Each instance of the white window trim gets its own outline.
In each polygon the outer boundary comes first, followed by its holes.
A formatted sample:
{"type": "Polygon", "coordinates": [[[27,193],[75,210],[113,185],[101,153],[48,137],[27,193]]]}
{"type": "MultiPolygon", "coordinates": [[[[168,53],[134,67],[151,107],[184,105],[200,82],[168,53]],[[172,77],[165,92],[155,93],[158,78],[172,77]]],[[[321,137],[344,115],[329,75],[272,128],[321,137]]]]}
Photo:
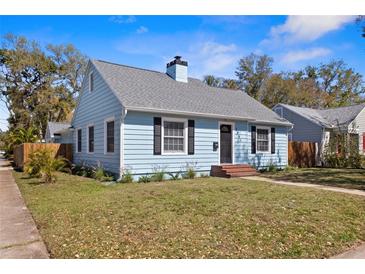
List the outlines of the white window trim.
{"type": "Polygon", "coordinates": [[[82,128],[76,128],[76,132],[75,136],[76,138],[75,137],[76,141],[75,139],[76,147],[75,152],[78,153],[82,153],[82,128]],[[78,151],[78,144],[79,130],[81,130],[81,151],[78,151]]]}
{"type": "Polygon", "coordinates": [[[88,124],[86,128],[87,134],[86,132],[87,136],[87,153],[89,154],[93,154],[95,151],[95,128],[94,124],[88,124]],[[89,147],[89,129],[90,127],[94,127],[94,151],[92,152],[90,152],[89,147]]]}
{"type": "Polygon", "coordinates": [[[91,90],[91,75],[94,75],[92,70],[90,73],[89,71],[88,80],[88,88],[89,92],[93,92],[95,88],[95,83],[93,78],[93,90],[91,90]]]}
{"type": "Polygon", "coordinates": [[[115,125],[116,127],[115,121],[115,117],[113,116],[111,117],[107,117],[109,118],[104,119],[104,154],[107,155],[111,155],[115,153],[116,149],[115,142],[116,144],[115,131],[115,125]],[[107,152],[107,122],[112,122],[110,121],[114,121],[114,151],[112,152],[107,152]]]}
{"type": "Polygon", "coordinates": [[[256,154],[271,154],[271,127],[260,126],[256,126],[256,154]],[[268,130],[268,149],[269,150],[265,151],[258,150],[258,129],[261,129],[268,130]]]}
{"type": "Polygon", "coordinates": [[[231,140],[232,146],[232,164],[235,164],[235,141],[234,143],[235,137],[235,122],[218,121],[218,160],[219,164],[221,164],[220,157],[221,144],[220,139],[221,139],[220,136],[221,131],[220,128],[222,124],[224,124],[231,125],[231,129],[232,141],[231,140]]]}
{"type": "Polygon", "coordinates": [[[162,117],[161,120],[161,155],[187,155],[188,137],[188,119],[180,118],[162,117]],[[184,136],[183,134],[184,140],[184,152],[165,152],[164,147],[164,122],[183,122],[184,124],[184,136]]]}

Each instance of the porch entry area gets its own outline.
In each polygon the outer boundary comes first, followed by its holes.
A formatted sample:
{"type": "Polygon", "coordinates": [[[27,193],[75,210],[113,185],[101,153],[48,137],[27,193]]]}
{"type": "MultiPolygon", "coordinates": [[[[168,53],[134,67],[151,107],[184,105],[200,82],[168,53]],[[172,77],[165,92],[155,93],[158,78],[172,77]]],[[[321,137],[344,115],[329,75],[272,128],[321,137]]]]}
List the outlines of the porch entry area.
{"type": "Polygon", "coordinates": [[[220,163],[223,164],[231,164],[232,162],[232,125],[230,124],[226,124],[222,123],[221,125],[220,123],[220,163]]]}
{"type": "Polygon", "coordinates": [[[229,178],[236,177],[250,176],[253,175],[257,175],[256,170],[247,164],[233,164],[233,131],[234,125],[233,123],[221,122],[219,125],[219,131],[220,135],[219,140],[219,155],[220,165],[215,165],[211,166],[210,176],[229,178]]]}

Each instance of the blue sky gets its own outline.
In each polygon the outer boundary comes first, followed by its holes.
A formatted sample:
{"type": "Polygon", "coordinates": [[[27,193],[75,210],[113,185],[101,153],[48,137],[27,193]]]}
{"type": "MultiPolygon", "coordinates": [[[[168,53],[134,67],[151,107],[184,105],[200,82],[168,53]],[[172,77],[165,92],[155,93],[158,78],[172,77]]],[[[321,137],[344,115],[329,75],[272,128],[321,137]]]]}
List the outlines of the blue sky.
{"type": "MultiPolygon", "coordinates": [[[[10,32],[37,40],[43,45],[49,44],[72,43],[85,54],[91,58],[104,60],[162,71],[166,70],[165,65],[174,55],[182,55],[189,63],[189,75],[200,78],[207,74],[233,78],[235,69],[240,58],[253,52],[259,54],[268,54],[274,58],[274,71],[295,70],[310,64],[314,65],[334,59],[342,59],[352,68],[365,76],[365,39],[361,38],[359,27],[354,21],[356,18],[349,16],[191,16],[0,16],[0,35],[10,32]]],[[[6,128],[7,113],[3,104],[0,104],[0,128],[6,128]]]]}

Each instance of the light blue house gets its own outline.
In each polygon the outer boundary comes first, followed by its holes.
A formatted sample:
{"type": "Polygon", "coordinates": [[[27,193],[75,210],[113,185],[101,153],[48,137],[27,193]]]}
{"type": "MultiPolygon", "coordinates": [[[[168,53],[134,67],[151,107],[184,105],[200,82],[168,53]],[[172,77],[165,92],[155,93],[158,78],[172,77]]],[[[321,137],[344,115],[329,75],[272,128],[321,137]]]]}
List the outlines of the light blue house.
{"type": "Polygon", "coordinates": [[[178,56],[168,64],[166,73],[94,60],[88,63],[87,72],[71,125],[74,143],[74,163],[94,166],[99,165],[119,176],[127,169],[137,178],[142,175],[152,173],[158,169],[173,172],[183,171],[187,165],[193,166],[198,174],[209,174],[212,166],[224,164],[248,164],[258,168],[263,168],[272,164],[282,167],[287,166],[287,134],[291,124],[240,90],[233,90],[211,87],[196,79],[188,77],[188,64],[178,56]]]}

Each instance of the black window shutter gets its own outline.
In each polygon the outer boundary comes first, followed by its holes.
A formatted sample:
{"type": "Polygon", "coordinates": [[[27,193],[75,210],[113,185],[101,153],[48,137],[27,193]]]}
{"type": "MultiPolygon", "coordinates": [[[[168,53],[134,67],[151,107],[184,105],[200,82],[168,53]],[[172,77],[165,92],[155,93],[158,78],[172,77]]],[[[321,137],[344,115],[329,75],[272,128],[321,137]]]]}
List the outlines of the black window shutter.
{"type": "Polygon", "coordinates": [[[275,128],[271,128],[271,154],[275,154],[275,128]]]}
{"type": "Polygon", "coordinates": [[[161,155],[161,117],[154,117],[154,155],[161,155]]]}
{"type": "Polygon", "coordinates": [[[256,154],[256,126],[251,126],[251,154],[256,154]]]}
{"type": "Polygon", "coordinates": [[[195,121],[193,120],[188,120],[188,153],[189,155],[193,155],[194,153],[195,134],[195,121]]]}

